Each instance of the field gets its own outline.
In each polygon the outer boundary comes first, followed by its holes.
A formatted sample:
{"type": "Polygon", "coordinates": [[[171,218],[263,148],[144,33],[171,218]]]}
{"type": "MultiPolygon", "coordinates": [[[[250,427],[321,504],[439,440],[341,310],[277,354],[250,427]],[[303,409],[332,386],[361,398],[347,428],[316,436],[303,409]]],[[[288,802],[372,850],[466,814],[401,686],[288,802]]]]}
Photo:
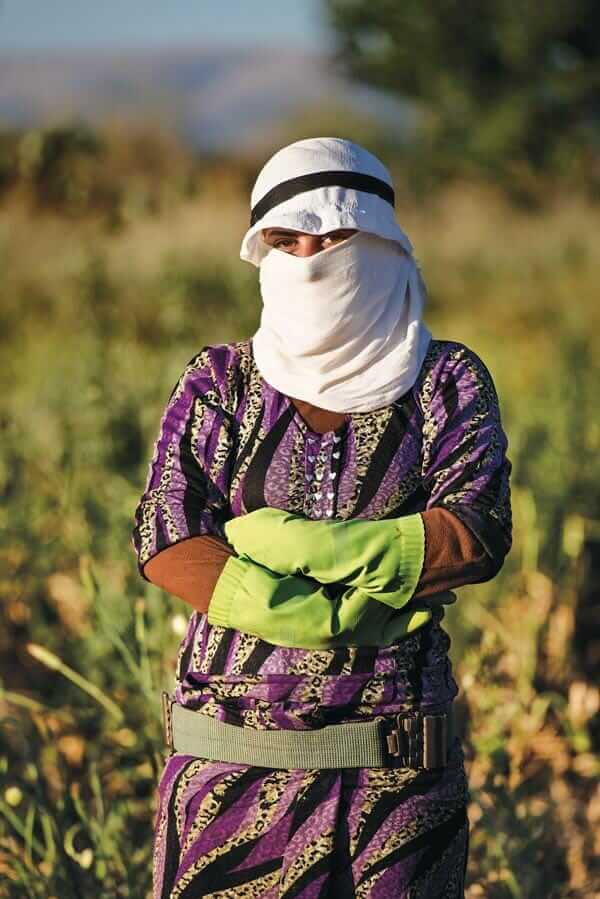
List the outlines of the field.
{"type": "MultiPolygon", "coordinates": [[[[43,178],[21,146],[21,174],[0,195],[0,387],[0,717],[0,897],[42,899],[149,897],[155,788],[162,764],[159,691],[172,685],[176,651],[190,608],[139,578],[130,541],[133,511],[139,499],[162,409],[185,363],[206,343],[241,339],[256,330],[260,309],[256,271],[237,257],[247,218],[247,173],[233,162],[214,165],[208,174],[179,148],[157,145],[137,172],[136,153],[123,143],[106,156],[105,186],[118,171],[119,192],[91,191],[89,169],[66,170],[77,190],[42,195],[43,178]]],[[[497,385],[513,469],[514,544],[503,570],[491,583],[463,588],[447,616],[472,795],[469,899],[587,899],[600,894],[600,876],[592,861],[600,848],[599,727],[597,583],[600,573],[600,306],[598,302],[600,209],[582,196],[554,192],[542,208],[513,208],[491,187],[463,183],[420,203],[406,192],[397,215],[415,246],[430,293],[426,319],[435,337],[462,340],[483,357],[497,385]]]]}

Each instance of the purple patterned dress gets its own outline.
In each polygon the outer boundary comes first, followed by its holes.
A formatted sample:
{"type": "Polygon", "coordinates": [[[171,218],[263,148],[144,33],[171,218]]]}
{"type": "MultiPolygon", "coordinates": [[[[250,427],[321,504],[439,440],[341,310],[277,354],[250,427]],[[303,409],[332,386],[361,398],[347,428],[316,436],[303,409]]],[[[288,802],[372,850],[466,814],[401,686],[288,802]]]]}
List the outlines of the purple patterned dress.
{"type": "MultiPolygon", "coordinates": [[[[487,368],[472,350],[455,341],[432,340],[417,381],[409,392],[389,406],[374,411],[349,414],[342,428],[322,434],[311,431],[289,398],[265,382],[254,363],[251,339],[229,344],[207,346],[187,365],[167,404],[132,536],[140,566],[165,547],[194,535],[211,534],[222,537],[225,521],[267,505],[311,517],[379,519],[406,515],[442,504],[453,511],[477,535],[498,570],[511,543],[510,470],[495,388],[487,368]]],[[[160,779],[154,841],[154,899],[217,897],[276,899],[463,897],[468,840],[468,788],[460,739],[455,739],[446,768],[433,771],[397,769],[282,770],[218,762],[176,753],[167,759],[160,779]]],[[[394,714],[409,708],[432,709],[454,699],[458,691],[448,656],[449,638],[441,626],[442,608],[437,606],[431,621],[390,647],[344,647],[323,651],[283,648],[236,630],[210,625],[205,615],[194,611],[178,652],[175,694],[180,703],[206,715],[253,729],[306,729],[394,714]]]]}

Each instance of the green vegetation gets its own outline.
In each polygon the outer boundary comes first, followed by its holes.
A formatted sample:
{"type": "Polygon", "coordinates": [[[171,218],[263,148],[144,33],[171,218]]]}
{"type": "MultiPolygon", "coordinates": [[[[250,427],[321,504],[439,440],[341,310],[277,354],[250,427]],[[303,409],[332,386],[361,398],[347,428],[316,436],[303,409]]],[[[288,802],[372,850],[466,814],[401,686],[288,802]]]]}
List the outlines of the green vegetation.
{"type": "Polygon", "coordinates": [[[598,187],[598,149],[600,138],[600,118],[597,100],[600,72],[600,11],[594,0],[557,0],[550,4],[516,4],[508,0],[490,0],[486,3],[418,0],[396,3],[389,0],[326,0],[327,15],[336,33],[340,60],[358,80],[414,101],[421,115],[420,126],[405,152],[413,167],[418,167],[422,180],[445,181],[448,176],[483,174],[524,197],[541,199],[550,186],[539,173],[598,187]]]}
{"type": "MultiPolygon", "coordinates": [[[[148,898],[156,786],[162,763],[159,690],[172,687],[176,653],[190,609],[139,578],[130,541],[133,511],[141,493],[162,409],[185,363],[203,344],[242,338],[255,331],[260,310],[256,271],[238,260],[239,241],[246,225],[248,162],[196,161],[166,141],[109,135],[71,142],[40,133],[4,139],[5,185],[0,208],[0,256],[3,272],[0,302],[0,616],[0,897],[12,899],[148,898]],[[27,166],[14,169],[15,152],[29,146],[27,166]],[[110,203],[96,185],[110,185],[110,203]]],[[[401,202],[397,215],[415,244],[430,291],[427,320],[435,336],[464,341],[483,357],[497,384],[513,465],[514,545],[505,567],[492,583],[463,588],[447,615],[472,794],[469,899],[588,899],[598,887],[592,861],[599,827],[597,690],[592,681],[600,650],[592,625],[594,587],[600,564],[600,313],[597,302],[599,210],[575,194],[555,197],[542,214],[514,210],[493,190],[464,183],[424,204],[401,202]]]]}

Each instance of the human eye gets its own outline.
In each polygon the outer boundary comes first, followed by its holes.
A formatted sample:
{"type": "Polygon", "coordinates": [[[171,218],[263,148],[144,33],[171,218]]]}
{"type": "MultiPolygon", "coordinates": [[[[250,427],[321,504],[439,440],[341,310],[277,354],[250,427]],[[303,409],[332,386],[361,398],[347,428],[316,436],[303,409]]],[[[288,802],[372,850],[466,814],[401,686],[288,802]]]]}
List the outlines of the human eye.
{"type": "Polygon", "coordinates": [[[345,229],[341,229],[331,232],[324,236],[324,243],[328,242],[331,243],[337,243],[342,241],[346,239],[352,235],[353,231],[345,229]]]}

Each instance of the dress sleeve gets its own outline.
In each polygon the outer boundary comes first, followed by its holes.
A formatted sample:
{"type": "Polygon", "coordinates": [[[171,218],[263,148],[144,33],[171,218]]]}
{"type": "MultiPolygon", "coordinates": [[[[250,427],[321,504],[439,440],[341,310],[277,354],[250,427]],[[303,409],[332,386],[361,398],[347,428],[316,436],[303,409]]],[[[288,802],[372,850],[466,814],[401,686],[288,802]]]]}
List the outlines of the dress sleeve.
{"type": "Polygon", "coordinates": [[[462,344],[451,342],[449,350],[439,358],[425,379],[421,396],[424,417],[422,466],[423,484],[428,497],[425,509],[443,507],[454,513],[480,542],[489,558],[489,569],[479,580],[489,579],[499,571],[512,544],[512,523],[509,480],[512,466],[506,455],[508,442],[502,426],[497,393],[489,371],[477,354],[462,344]]]}
{"type": "Polygon", "coordinates": [[[162,418],[144,490],[135,512],[135,523],[132,534],[132,542],[137,555],[139,571],[146,580],[144,565],[165,548],[195,536],[210,535],[223,538],[223,526],[230,514],[228,496],[229,471],[232,455],[233,417],[226,407],[224,389],[220,389],[216,371],[226,367],[228,359],[217,356],[221,351],[226,353],[227,346],[219,347],[205,347],[190,361],[173,389],[162,418]]]}
{"type": "Polygon", "coordinates": [[[145,576],[154,584],[183,600],[201,613],[206,613],[218,578],[226,562],[235,551],[224,541],[211,535],[203,535],[185,540],[167,548],[146,563],[144,570],[145,576]]]}

